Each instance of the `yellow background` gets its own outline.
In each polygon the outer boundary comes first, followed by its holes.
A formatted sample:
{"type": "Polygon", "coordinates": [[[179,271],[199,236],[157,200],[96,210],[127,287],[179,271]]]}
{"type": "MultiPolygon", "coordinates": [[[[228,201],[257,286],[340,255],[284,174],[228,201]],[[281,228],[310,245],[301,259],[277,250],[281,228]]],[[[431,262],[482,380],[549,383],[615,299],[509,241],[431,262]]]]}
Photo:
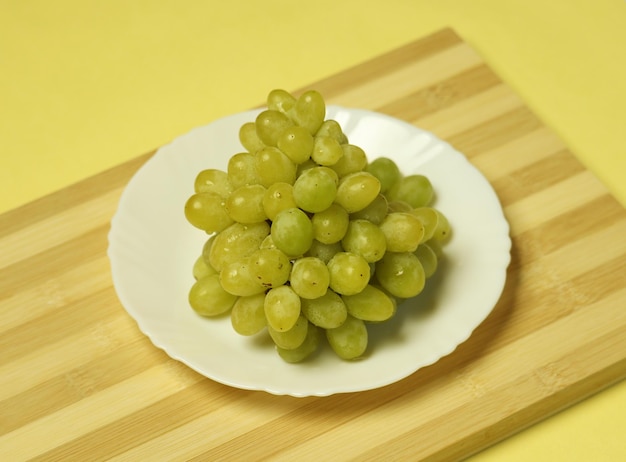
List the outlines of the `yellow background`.
{"type": "MultiPolygon", "coordinates": [[[[625,0],[387,0],[378,2],[329,0],[306,2],[279,0],[137,1],[0,0],[0,213],[13,208],[158,147],[194,127],[261,103],[271,88],[296,89],[443,28],[452,26],[564,141],[589,169],[596,173],[622,203],[626,205],[626,4],[625,0]]],[[[623,382],[477,455],[476,461],[626,461],[626,382],[623,382]]]]}

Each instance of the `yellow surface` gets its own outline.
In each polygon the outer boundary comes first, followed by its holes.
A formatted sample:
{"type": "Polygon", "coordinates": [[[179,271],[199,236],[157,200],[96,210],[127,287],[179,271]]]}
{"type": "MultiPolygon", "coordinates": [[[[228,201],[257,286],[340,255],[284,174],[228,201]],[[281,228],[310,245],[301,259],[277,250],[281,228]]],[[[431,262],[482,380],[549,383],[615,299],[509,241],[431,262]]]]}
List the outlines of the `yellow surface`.
{"type": "MultiPolygon", "coordinates": [[[[586,166],[594,172],[626,206],[626,3],[622,0],[506,0],[389,0],[378,2],[323,0],[305,3],[284,0],[246,1],[84,1],[0,0],[0,213],[13,208],[155,148],[194,127],[260,103],[272,87],[298,88],[445,27],[453,27],[564,141],[586,166]]],[[[623,434],[626,427],[626,382],[617,385],[473,457],[477,461],[551,461],[626,460],[623,434]]]]}

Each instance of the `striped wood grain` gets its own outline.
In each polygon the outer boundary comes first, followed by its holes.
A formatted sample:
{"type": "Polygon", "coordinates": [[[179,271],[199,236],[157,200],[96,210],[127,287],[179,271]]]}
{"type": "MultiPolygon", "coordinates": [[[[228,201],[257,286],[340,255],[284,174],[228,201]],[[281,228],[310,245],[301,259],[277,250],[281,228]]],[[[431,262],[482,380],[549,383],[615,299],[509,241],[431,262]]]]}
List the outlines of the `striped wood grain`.
{"type": "Polygon", "coordinates": [[[0,216],[0,452],[5,460],[326,460],[329,453],[336,460],[452,460],[471,454],[595,392],[626,376],[626,211],[562,143],[452,30],[444,30],[311,85],[323,93],[329,103],[377,110],[408,121],[437,134],[465,153],[492,183],[499,196],[511,226],[513,250],[505,291],[490,317],[453,354],[397,383],[370,392],[301,399],[235,389],[210,381],[166,356],[145,338],[119,304],[112,288],[106,252],[109,222],[125,184],[151,153],[0,216]]]}

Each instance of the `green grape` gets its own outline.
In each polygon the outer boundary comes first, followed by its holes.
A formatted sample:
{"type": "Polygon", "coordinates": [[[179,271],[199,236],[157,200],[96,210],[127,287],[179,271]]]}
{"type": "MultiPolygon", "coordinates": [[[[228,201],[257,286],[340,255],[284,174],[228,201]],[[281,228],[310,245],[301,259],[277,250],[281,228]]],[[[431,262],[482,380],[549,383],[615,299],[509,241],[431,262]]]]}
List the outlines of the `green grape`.
{"type": "Polygon", "coordinates": [[[432,238],[429,240],[424,242],[424,244],[428,245],[429,248],[431,248],[437,257],[439,259],[443,258],[443,246],[442,242],[436,239],[432,238]]]}
{"type": "Polygon", "coordinates": [[[400,181],[402,175],[396,163],[391,159],[385,157],[381,157],[375,159],[366,166],[365,170],[378,178],[381,184],[381,192],[384,194],[391,189],[393,185],[400,181]]]}
{"type": "Polygon", "coordinates": [[[424,236],[424,226],[418,218],[410,213],[398,212],[388,214],[380,225],[380,228],[386,238],[387,246],[387,250],[391,252],[413,252],[423,240],[424,236]]]}
{"type": "Polygon", "coordinates": [[[327,290],[323,296],[315,299],[301,299],[301,309],[303,314],[312,324],[324,329],[337,328],[345,322],[348,313],[345,303],[338,294],[331,290],[327,290]]]}
{"type": "Polygon", "coordinates": [[[300,177],[305,171],[311,168],[318,167],[318,164],[314,161],[311,159],[309,159],[304,162],[300,164],[297,165],[296,176],[296,178],[300,177]]]}
{"type": "Polygon", "coordinates": [[[285,129],[278,138],[277,147],[295,164],[301,164],[310,158],[313,151],[315,141],[313,137],[305,127],[293,126],[285,129]]]}
{"type": "Polygon", "coordinates": [[[289,184],[293,184],[296,178],[296,173],[297,169],[295,164],[284,154],[278,148],[272,147],[267,147],[257,151],[254,155],[254,164],[259,183],[267,188],[273,184],[279,182],[284,182],[289,184]]]}
{"type": "Polygon", "coordinates": [[[258,135],[256,129],[256,124],[253,122],[248,122],[243,124],[240,128],[239,133],[239,140],[242,145],[249,153],[253,153],[260,149],[266,146],[261,140],[258,135]]]}
{"type": "Polygon", "coordinates": [[[270,234],[264,238],[259,247],[259,249],[276,249],[276,247],[270,234]]]}
{"type": "Polygon", "coordinates": [[[326,113],[326,109],[325,102],[320,93],[314,90],[310,90],[305,92],[296,100],[295,104],[287,113],[297,125],[304,127],[313,135],[318,131],[324,121],[326,113]]]}
{"type": "Polygon", "coordinates": [[[440,211],[435,209],[438,218],[436,227],[433,233],[433,238],[442,243],[445,243],[450,238],[451,232],[451,228],[448,220],[446,216],[440,211]]]}
{"type": "Polygon", "coordinates": [[[331,119],[326,119],[322,124],[316,134],[317,137],[329,137],[334,139],[339,142],[339,145],[348,143],[348,138],[344,133],[339,123],[335,120],[331,119]]]}
{"type": "Polygon", "coordinates": [[[368,262],[361,256],[348,252],[337,252],[327,264],[329,270],[330,282],[329,287],[336,292],[343,295],[352,295],[358,293],[363,290],[370,280],[370,268],[368,262]]]}
{"type": "Polygon", "coordinates": [[[309,249],[306,253],[306,257],[307,256],[315,257],[321,260],[327,264],[332,258],[336,253],[344,251],[340,241],[330,244],[326,244],[314,239],[309,249]]]}
{"type": "Polygon", "coordinates": [[[296,103],[296,98],[292,96],[289,92],[281,89],[273,89],[268,95],[267,101],[267,105],[268,109],[279,111],[286,114],[296,103]]]}
{"type": "Polygon", "coordinates": [[[423,207],[427,205],[432,201],[434,194],[433,188],[428,178],[424,175],[414,174],[402,178],[397,182],[388,190],[387,197],[393,201],[398,200],[406,202],[413,208],[423,207]]]}
{"type": "Polygon", "coordinates": [[[339,327],[326,330],[327,339],[332,349],[340,358],[348,360],[360,358],[366,352],[368,341],[368,334],[366,326],[363,321],[352,316],[348,315],[344,323],[339,327]]]}
{"type": "Polygon", "coordinates": [[[266,188],[259,184],[245,185],[238,188],[229,196],[226,202],[226,209],[230,217],[235,221],[244,224],[251,224],[264,221],[268,218],[263,207],[263,200],[266,192],[266,188]]]}
{"type": "Polygon", "coordinates": [[[337,193],[337,185],[333,176],[323,167],[314,167],[305,171],[298,177],[293,186],[293,197],[298,207],[307,212],[314,213],[322,211],[328,208],[333,202],[337,193]]]}
{"type": "Polygon", "coordinates": [[[262,293],[267,289],[254,277],[247,259],[229,263],[223,267],[219,274],[219,281],[222,287],[227,292],[239,296],[248,296],[262,293]]]}
{"type": "Polygon", "coordinates": [[[315,213],[311,218],[314,234],[314,239],[325,244],[331,244],[340,241],[344,236],[348,228],[349,216],[345,209],[337,204],[332,204],[327,208],[320,212],[315,213]]]}
{"type": "Polygon", "coordinates": [[[206,262],[203,256],[201,254],[195,261],[192,270],[193,277],[197,280],[201,279],[206,276],[217,273],[217,271],[209,265],[206,262]]]}
{"type": "Polygon", "coordinates": [[[225,205],[225,199],[216,193],[210,192],[195,193],[188,199],[185,205],[184,210],[185,215],[190,224],[209,233],[219,232],[233,223],[233,221],[228,214],[225,205]]]}
{"type": "Polygon", "coordinates": [[[225,198],[229,196],[233,190],[232,186],[228,180],[228,174],[224,171],[216,169],[205,169],[197,174],[194,184],[195,193],[208,192],[213,192],[225,198]]]}
{"type": "Polygon", "coordinates": [[[415,216],[421,221],[424,226],[424,234],[423,241],[430,240],[433,236],[437,227],[439,220],[439,215],[436,210],[430,207],[419,207],[419,208],[412,209],[410,213],[415,216]]]}
{"type": "Polygon", "coordinates": [[[284,284],[288,281],[291,272],[292,264],[288,257],[281,251],[275,248],[259,248],[250,254],[246,259],[253,277],[257,280],[260,285],[266,289],[278,287],[284,284]]]}
{"type": "Polygon", "coordinates": [[[255,295],[239,297],[232,307],[230,319],[231,319],[231,324],[234,330],[241,335],[250,336],[259,332],[267,325],[267,321],[265,317],[264,307],[265,293],[260,293],[255,295]]]}
{"type": "Polygon", "coordinates": [[[230,263],[238,261],[251,254],[258,249],[261,243],[270,232],[270,228],[266,221],[247,225],[239,223],[235,223],[217,234],[211,246],[208,256],[209,264],[218,271],[221,271],[224,266],[230,263]]]}
{"type": "Polygon", "coordinates": [[[388,213],[388,202],[384,195],[378,194],[370,204],[364,208],[349,215],[351,220],[364,219],[369,221],[377,225],[381,223],[388,213]]]}
{"type": "Polygon", "coordinates": [[[425,276],[427,278],[431,277],[436,271],[438,264],[438,260],[437,256],[434,251],[428,244],[422,243],[417,248],[414,253],[418,258],[424,270],[425,276]]]}
{"type": "Polygon", "coordinates": [[[353,213],[361,210],[371,204],[378,195],[380,191],[380,183],[376,177],[366,172],[359,172],[346,175],[340,179],[336,195],[335,202],[342,206],[349,213],[353,213]]]}
{"type": "Polygon", "coordinates": [[[192,286],[189,292],[188,299],[191,306],[198,315],[211,317],[220,315],[230,310],[237,299],[237,297],[225,291],[221,286],[219,279],[219,275],[216,273],[204,277],[196,281],[192,286]]]}
{"type": "Polygon", "coordinates": [[[378,226],[367,220],[353,220],[350,221],[345,235],[342,240],[342,245],[345,251],[353,253],[362,257],[369,263],[375,262],[381,259],[385,253],[387,247],[385,234],[378,226]]]}
{"type": "Polygon", "coordinates": [[[288,116],[279,111],[269,109],[263,111],[257,116],[255,121],[256,131],[259,138],[265,145],[276,147],[280,136],[285,129],[293,125],[293,123],[288,116]]]}
{"type": "Polygon", "coordinates": [[[218,234],[212,234],[207,240],[203,246],[202,249],[202,253],[201,255],[205,262],[207,266],[208,266],[212,267],[210,261],[210,253],[212,246],[212,245],[218,234]]]}
{"type": "Polygon", "coordinates": [[[291,208],[283,210],[277,214],[271,226],[271,231],[272,239],[277,248],[284,252],[288,257],[297,257],[302,255],[308,251],[311,246],[313,239],[313,226],[308,216],[301,210],[297,208],[291,208]]]}
{"type": "Polygon", "coordinates": [[[317,164],[325,166],[331,166],[337,163],[343,156],[343,150],[340,144],[336,139],[329,136],[323,136],[317,135],[314,141],[314,145],[312,150],[311,157],[317,164]]]}
{"type": "Polygon", "coordinates": [[[258,183],[258,177],[256,171],[255,162],[253,154],[247,152],[243,153],[239,153],[232,156],[229,160],[227,168],[228,179],[234,189],[246,185],[258,183]]]}
{"type": "Polygon", "coordinates": [[[340,178],[351,173],[354,173],[363,171],[367,165],[367,157],[363,149],[357,146],[349,144],[341,144],[343,154],[337,162],[330,167],[335,170],[340,178]]]}
{"type": "Polygon", "coordinates": [[[404,212],[405,213],[412,213],[414,209],[411,205],[406,202],[399,200],[395,200],[393,201],[389,201],[388,204],[388,213],[404,212]]]}
{"type": "Polygon", "coordinates": [[[290,208],[295,208],[297,206],[293,197],[293,187],[291,184],[283,182],[278,182],[269,186],[266,191],[262,203],[264,212],[270,220],[273,220],[280,211],[290,208]]]}
{"type": "Polygon", "coordinates": [[[419,294],[423,290],[425,283],[425,275],[424,270],[418,258],[414,253],[408,252],[399,253],[387,252],[383,258],[376,265],[376,278],[382,287],[392,295],[398,298],[404,299],[413,297],[419,294]]]}
{"type": "Polygon", "coordinates": [[[301,314],[291,329],[284,331],[280,331],[275,329],[270,325],[267,326],[268,332],[277,347],[285,349],[294,349],[302,345],[306,338],[309,326],[309,321],[301,314]]]}
{"type": "Polygon", "coordinates": [[[363,321],[378,322],[382,322],[388,320],[395,314],[397,306],[395,300],[386,295],[383,291],[371,285],[367,285],[360,293],[353,295],[343,295],[342,298],[350,315],[363,321]]]}
{"type": "Polygon", "coordinates": [[[292,288],[291,286],[285,285],[270,289],[265,295],[264,310],[268,325],[275,331],[283,332],[287,331],[293,327],[300,316],[301,308],[301,303],[300,298],[292,288]]]}
{"type": "Polygon", "coordinates": [[[294,262],[289,280],[292,288],[298,296],[304,299],[315,299],[322,296],[327,292],[329,285],[329,271],[325,263],[319,259],[314,257],[303,257],[298,259],[294,262]]]}
{"type": "Polygon", "coordinates": [[[306,336],[302,344],[292,349],[287,349],[276,346],[277,354],[285,361],[289,363],[298,363],[303,361],[314,353],[318,349],[320,341],[321,333],[320,329],[310,323],[307,327],[307,331],[306,336]]]}

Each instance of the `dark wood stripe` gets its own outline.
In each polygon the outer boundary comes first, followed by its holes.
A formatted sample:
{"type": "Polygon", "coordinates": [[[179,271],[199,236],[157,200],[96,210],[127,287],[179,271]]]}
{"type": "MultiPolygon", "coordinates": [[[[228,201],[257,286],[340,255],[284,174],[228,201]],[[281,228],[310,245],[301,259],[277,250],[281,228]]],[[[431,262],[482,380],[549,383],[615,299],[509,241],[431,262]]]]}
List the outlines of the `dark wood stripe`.
{"type": "Polygon", "coordinates": [[[462,39],[451,29],[444,29],[425,38],[413,42],[354,66],[330,77],[322,79],[307,86],[293,91],[296,96],[309,89],[314,89],[323,94],[328,103],[334,104],[336,98],[346,91],[373,80],[392,74],[398,69],[436,54],[456,45],[463,43],[462,39]]]}
{"type": "Polygon", "coordinates": [[[117,188],[124,187],[133,175],[155,152],[150,152],[107,170],[48,195],[0,215],[0,238],[18,231],[26,227],[53,216],[62,211],[97,198],[117,188]]]}
{"type": "Polygon", "coordinates": [[[498,195],[503,206],[507,206],[530,195],[541,191],[573,176],[585,170],[584,166],[572,156],[569,151],[563,150],[518,170],[508,173],[504,176],[493,179],[491,183],[498,195]]]}
{"type": "Polygon", "coordinates": [[[156,348],[144,337],[68,371],[0,402],[0,435],[7,433],[31,422],[60,410],[77,402],[86,397],[97,393],[145,371],[150,368],[169,359],[163,351],[156,348]]]}
{"type": "MultiPolygon", "coordinates": [[[[467,130],[447,138],[448,142],[469,158],[502,145],[531,132],[541,127],[543,123],[526,107],[521,107],[497,117],[479,124],[467,130]]],[[[471,113],[466,116],[471,118],[471,113]]]]}
{"type": "Polygon", "coordinates": [[[488,90],[502,82],[487,65],[483,64],[469,69],[428,87],[404,96],[398,100],[392,101],[376,109],[377,111],[388,114],[403,120],[412,121],[452,106],[466,99],[488,90]]]}

